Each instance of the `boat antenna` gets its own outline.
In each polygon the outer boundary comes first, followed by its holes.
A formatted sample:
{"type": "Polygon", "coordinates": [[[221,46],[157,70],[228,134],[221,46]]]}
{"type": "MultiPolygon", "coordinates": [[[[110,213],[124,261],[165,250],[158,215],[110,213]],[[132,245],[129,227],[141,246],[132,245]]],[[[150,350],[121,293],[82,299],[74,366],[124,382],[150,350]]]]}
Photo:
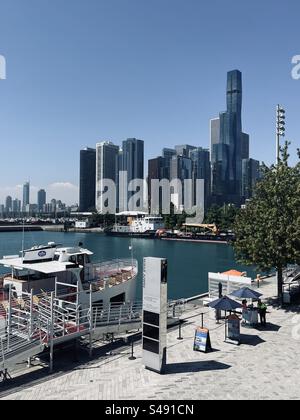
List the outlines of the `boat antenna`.
{"type": "Polygon", "coordinates": [[[25,236],[25,219],[23,215],[23,219],[22,234],[22,264],[24,260],[24,252],[25,236]]]}
{"type": "Polygon", "coordinates": [[[133,240],[131,235],[131,237],[129,249],[131,252],[131,273],[133,276],[133,261],[134,263],[133,258],[133,240]]]}

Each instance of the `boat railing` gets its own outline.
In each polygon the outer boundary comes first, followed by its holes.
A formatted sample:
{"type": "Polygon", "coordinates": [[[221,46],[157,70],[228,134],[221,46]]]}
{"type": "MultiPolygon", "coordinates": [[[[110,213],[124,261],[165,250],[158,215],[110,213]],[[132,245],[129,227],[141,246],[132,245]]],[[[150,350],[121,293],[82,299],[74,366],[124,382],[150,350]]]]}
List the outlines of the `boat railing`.
{"type": "Polygon", "coordinates": [[[92,273],[88,272],[86,273],[88,278],[91,279],[85,287],[88,288],[90,282],[92,285],[93,291],[101,290],[122,284],[130,280],[137,275],[138,269],[138,262],[135,260],[128,259],[120,260],[96,264],[91,267],[92,273]]]}

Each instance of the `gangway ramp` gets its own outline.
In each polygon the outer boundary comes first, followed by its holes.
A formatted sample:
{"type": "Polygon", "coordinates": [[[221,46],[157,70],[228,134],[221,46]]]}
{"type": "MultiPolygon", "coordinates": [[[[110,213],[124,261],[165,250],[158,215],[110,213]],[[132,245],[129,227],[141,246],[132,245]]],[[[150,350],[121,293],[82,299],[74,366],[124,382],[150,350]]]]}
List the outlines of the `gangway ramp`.
{"type": "MultiPolygon", "coordinates": [[[[91,298],[89,307],[81,307],[80,302],[80,292],[70,293],[62,296],[53,292],[49,294],[45,293],[37,296],[32,293],[23,293],[17,300],[10,290],[9,295],[9,300],[6,306],[5,321],[5,327],[0,330],[0,372],[4,378],[3,373],[14,368],[17,364],[25,361],[48,349],[50,353],[50,372],[53,368],[54,347],[63,343],[81,338],[89,338],[90,346],[92,352],[92,343],[109,334],[119,335],[140,329],[142,325],[142,302],[136,302],[112,303],[105,307],[100,304],[93,304],[91,298]]],[[[173,319],[177,317],[183,306],[182,302],[169,302],[169,317],[173,319]]]]}

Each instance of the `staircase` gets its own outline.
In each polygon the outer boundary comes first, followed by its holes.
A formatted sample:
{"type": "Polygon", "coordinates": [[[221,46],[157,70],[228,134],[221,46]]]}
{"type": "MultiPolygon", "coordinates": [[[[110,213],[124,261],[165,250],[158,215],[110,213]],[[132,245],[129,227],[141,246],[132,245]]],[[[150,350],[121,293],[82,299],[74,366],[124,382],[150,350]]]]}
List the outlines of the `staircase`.
{"type": "MultiPolygon", "coordinates": [[[[117,304],[113,303],[104,308],[100,305],[92,305],[88,308],[82,309],[77,303],[55,298],[54,293],[35,296],[33,294],[23,293],[22,298],[16,299],[11,294],[8,302],[2,302],[1,313],[6,319],[5,327],[0,330],[0,378],[6,378],[8,370],[13,369],[15,365],[39,354],[46,348],[50,348],[50,362],[53,357],[53,347],[60,343],[88,335],[92,338],[96,339],[104,334],[120,333],[141,328],[142,320],[142,302],[117,304]]],[[[177,302],[169,302],[169,318],[174,318],[180,315],[182,308],[177,302]]]]}

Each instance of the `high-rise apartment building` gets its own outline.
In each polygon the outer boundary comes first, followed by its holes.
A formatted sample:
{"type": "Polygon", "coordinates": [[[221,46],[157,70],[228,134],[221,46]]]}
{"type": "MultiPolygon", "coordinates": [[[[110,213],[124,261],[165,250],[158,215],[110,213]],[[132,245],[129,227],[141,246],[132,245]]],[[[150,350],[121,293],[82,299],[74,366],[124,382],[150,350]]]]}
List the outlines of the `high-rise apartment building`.
{"type": "Polygon", "coordinates": [[[22,208],[24,212],[26,212],[30,203],[30,184],[29,182],[25,182],[23,186],[23,199],[22,208]]]}
{"type": "Polygon", "coordinates": [[[6,214],[10,214],[12,211],[12,198],[11,196],[7,196],[6,198],[5,207],[6,214]]]}
{"type": "Polygon", "coordinates": [[[211,175],[210,158],[210,154],[209,150],[200,147],[190,151],[190,158],[192,162],[192,169],[193,191],[193,205],[197,205],[196,195],[196,191],[197,180],[204,180],[204,196],[205,204],[206,209],[209,205],[210,200],[211,182],[211,175]]]}
{"type": "Polygon", "coordinates": [[[37,202],[38,212],[43,212],[44,206],[46,203],[46,191],[43,189],[42,189],[38,191],[37,196],[37,202]]]}
{"type": "Polygon", "coordinates": [[[118,170],[119,147],[108,141],[97,143],[96,148],[96,207],[98,212],[103,214],[107,213],[107,206],[102,194],[105,192],[106,187],[103,180],[110,180],[117,184],[118,173],[117,168],[118,170]]]}
{"type": "Polygon", "coordinates": [[[253,197],[254,190],[257,183],[260,178],[260,162],[256,160],[249,158],[251,159],[243,159],[242,164],[242,195],[244,199],[249,199],[253,197]]]}
{"type": "Polygon", "coordinates": [[[80,151],[80,175],[79,202],[79,210],[82,212],[87,212],[95,209],[96,205],[96,149],[90,148],[86,148],[80,151]]]}

